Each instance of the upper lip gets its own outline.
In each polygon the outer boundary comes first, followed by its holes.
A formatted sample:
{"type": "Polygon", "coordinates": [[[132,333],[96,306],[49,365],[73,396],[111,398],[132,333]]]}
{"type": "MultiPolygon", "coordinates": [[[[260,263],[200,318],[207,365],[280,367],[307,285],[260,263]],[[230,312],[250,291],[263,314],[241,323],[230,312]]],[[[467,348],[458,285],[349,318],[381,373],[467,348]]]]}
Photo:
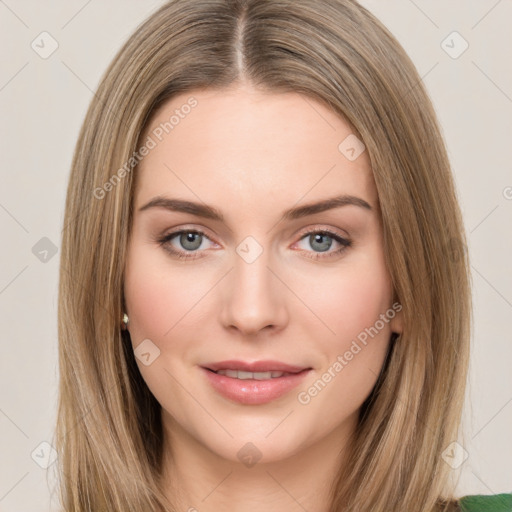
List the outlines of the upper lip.
{"type": "Polygon", "coordinates": [[[250,372],[258,372],[279,371],[289,373],[297,373],[310,368],[286,364],[282,362],[269,360],[264,360],[251,362],[247,362],[235,360],[230,360],[206,364],[202,366],[213,371],[224,370],[238,370],[250,372]]]}

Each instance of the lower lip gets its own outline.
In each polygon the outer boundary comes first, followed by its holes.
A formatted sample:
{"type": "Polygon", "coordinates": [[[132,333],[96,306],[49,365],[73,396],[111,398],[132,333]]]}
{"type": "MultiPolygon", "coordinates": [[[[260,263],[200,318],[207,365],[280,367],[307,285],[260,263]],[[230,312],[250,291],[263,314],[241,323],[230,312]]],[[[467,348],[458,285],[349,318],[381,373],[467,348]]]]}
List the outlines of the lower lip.
{"type": "Polygon", "coordinates": [[[310,373],[310,369],[298,373],[271,379],[264,380],[248,379],[237,379],[218,374],[202,367],[201,369],[208,379],[212,387],[218,392],[225,397],[239,403],[249,405],[256,405],[268,403],[280,397],[294,388],[310,373]]]}

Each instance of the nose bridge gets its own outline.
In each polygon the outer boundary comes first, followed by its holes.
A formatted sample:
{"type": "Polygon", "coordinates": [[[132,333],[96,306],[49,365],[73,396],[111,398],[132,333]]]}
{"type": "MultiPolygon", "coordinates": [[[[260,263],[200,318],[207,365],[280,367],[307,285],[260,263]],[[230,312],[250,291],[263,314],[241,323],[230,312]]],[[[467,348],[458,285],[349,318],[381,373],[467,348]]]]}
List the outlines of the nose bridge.
{"type": "Polygon", "coordinates": [[[253,237],[249,236],[237,245],[233,261],[233,268],[226,285],[229,288],[223,308],[223,322],[225,326],[235,326],[241,331],[248,333],[253,333],[268,326],[281,327],[286,319],[286,312],[278,281],[268,267],[271,266],[271,252],[253,237]]]}

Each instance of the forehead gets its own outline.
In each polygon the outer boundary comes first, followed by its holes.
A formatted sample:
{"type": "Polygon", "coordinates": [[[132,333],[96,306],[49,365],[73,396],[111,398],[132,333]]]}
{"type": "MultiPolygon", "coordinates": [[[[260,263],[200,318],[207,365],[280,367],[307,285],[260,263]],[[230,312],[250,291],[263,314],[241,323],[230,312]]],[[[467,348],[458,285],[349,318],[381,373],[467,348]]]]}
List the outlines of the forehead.
{"type": "MultiPolygon", "coordinates": [[[[347,158],[346,147],[359,144],[352,128],[344,119],[312,98],[296,93],[267,93],[245,86],[220,90],[197,90],[178,95],[165,103],[152,118],[144,133],[143,142],[151,138],[153,147],[138,166],[136,201],[139,205],[153,195],[170,194],[205,199],[224,208],[229,208],[226,197],[241,198],[248,205],[252,202],[268,206],[283,202],[294,204],[302,198],[306,202],[340,193],[359,195],[372,204],[377,204],[377,195],[367,152],[363,151],[357,158],[347,158]]],[[[355,146],[357,152],[363,146],[355,146]]]]}

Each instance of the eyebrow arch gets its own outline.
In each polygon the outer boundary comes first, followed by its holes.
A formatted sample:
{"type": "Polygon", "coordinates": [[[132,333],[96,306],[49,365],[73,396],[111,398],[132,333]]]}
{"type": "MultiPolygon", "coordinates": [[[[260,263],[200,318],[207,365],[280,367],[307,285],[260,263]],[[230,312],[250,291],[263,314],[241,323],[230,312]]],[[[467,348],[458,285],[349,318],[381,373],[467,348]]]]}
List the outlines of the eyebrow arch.
{"type": "MultiPolygon", "coordinates": [[[[311,203],[287,210],[282,216],[281,221],[286,220],[294,220],[336,208],[349,205],[357,206],[370,211],[373,209],[368,202],[358,197],[350,195],[342,195],[313,203],[311,203]]],[[[162,196],[156,196],[143,206],[139,208],[139,211],[143,211],[153,208],[164,208],[168,210],[182,212],[209,219],[224,222],[224,216],[216,209],[208,205],[179,199],[173,199],[162,196]]]]}

